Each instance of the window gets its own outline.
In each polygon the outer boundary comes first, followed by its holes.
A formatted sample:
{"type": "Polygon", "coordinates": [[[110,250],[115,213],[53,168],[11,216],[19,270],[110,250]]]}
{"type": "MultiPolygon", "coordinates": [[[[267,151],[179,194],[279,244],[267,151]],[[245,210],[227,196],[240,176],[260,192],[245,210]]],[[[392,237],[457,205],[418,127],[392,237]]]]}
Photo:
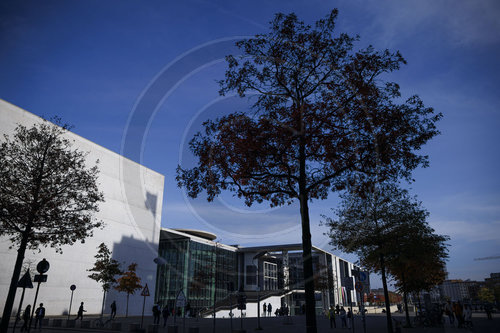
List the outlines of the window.
{"type": "Polygon", "coordinates": [[[257,284],[256,271],[256,267],[253,265],[247,265],[246,268],[246,284],[249,285],[255,285],[257,284]]]}

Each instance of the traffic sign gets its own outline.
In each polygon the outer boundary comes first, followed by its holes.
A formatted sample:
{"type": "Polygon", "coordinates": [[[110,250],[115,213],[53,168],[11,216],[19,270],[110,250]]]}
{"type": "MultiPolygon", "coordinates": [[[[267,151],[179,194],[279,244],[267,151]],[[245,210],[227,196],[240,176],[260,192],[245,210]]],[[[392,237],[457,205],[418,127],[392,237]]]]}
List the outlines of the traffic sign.
{"type": "Polygon", "coordinates": [[[47,275],[42,274],[38,274],[34,276],[34,282],[42,283],[43,282],[47,282],[47,275]]]}
{"type": "Polygon", "coordinates": [[[150,296],[150,294],[149,289],[147,283],[141,293],[141,296],[150,296]]]}
{"type": "Polygon", "coordinates": [[[176,307],[184,307],[186,304],[186,297],[182,290],[180,290],[177,296],[176,301],[176,307]]]}
{"type": "Polygon", "coordinates": [[[360,292],[360,294],[363,290],[363,283],[359,281],[355,283],[355,287],[356,291],[360,292]]]}
{"type": "Polygon", "coordinates": [[[365,282],[367,279],[367,273],[362,271],[359,274],[359,281],[361,282],[365,282]]]}
{"type": "Polygon", "coordinates": [[[17,287],[22,288],[33,288],[33,286],[30,274],[28,270],[18,282],[17,287]]]}

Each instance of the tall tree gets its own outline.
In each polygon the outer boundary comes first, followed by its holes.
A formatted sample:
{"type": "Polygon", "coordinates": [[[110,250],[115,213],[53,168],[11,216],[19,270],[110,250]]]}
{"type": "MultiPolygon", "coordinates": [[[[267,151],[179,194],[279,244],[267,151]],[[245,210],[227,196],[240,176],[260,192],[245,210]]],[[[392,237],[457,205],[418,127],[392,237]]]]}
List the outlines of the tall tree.
{"type": "Polygon", "coordinates": [[[402,190],[393,182],[374,183],[368,191],[358,191],[358,187],[343,194],[340,208],[336,209],[334,217],[326,217],[326,224],[329,228],[329,236],[334,247],[348,253],[356,253],[362,265],[370,270],[381,274],[385,300],[388,332],[393,332],[390,308],[390,300],[387,285],[387,277],[390,258],[397,252],[399,244],[395,240],[412,226],[424,223],[428,213],[421,207],[420,203],[412,199],[406,190],[402,190]]]}
{"type": "MultiPolygon", "coordinates": [[[[394,277],[396,281],[395,285],[403,295],[405,307],[407,326],[411,327],[408,308],[408,293],[418,293],[422,291],[428,291],[444,281],[446,275],[445,270],[448,253],[446,241],[449,240],[449,236],[439,235],[435,234],[433,229],[429,226],[427,222],[421,220],[408,223],[405,221],[401,221],[394,231],[394,236],[391,240],[394,252],[386,254],[387,265],[389,273],[394,277]]],[[[427,215],[419,215],[424,218],[427,215]]]]}
{"type": "Polygon", "coordinates": [[[295,14],[277,14],[271,23],[269,33],[235,43],[244,52],[241,57],[227,56],[228,68],[224,79],[220,81],[222,95],[235,91],[242,98],[252,95],[250,112],[237,112],[204,123],[204,131],[195,135],[189,146],[198,160],[195,168],[177,168],[178,185],[186,188],[189,195],[194,198],[201,192],[207,192],[207,198],[210,202],[224,190],[232,191],[248,205],[269,201],[271,206],[286,205],[298,199],[300,205],[305,285],[307,332],[316,332],[316,322],[309,210],[309,203],[314,199],[326,199],[330,191],[342,190],[351,180],[362,178],[376,168],[380,178],[409,177],[411,170],[420,165],[426,165],[426,157],[414,153],[428,140],[438,133],[434,124],[441,116],[425,106],[416,95],[400,104],[395,101],[400,99],[399,85],[384,81],[382,75],[396,70],[405,62],[399,52],[376,51],[371,47],[355,51],[353,43],[358,39],[343,33],[334,36],[334,29],[338,10],[333,10],[326,18],[320,20],[312,27],[298,20],[295,14]]]}
{"type": "Polygon", "coordinates": [[[128,317],[128,313],[129,295],[135,293],[135,291],[140,289],[143,287],[140,283],[141,280],[136,274],[137,263],[131,263],[128,267],[127,271],[123,272],[123,274],[117,281],[117,286],[114,288],[120,292],[124,292],[127,293],[126,312],[126,317],[128,317]]]}
{"type": "Polygon", "coordinates": [[[106,294],[109,290],[117,281],[115,276],[122,274],[122,272],[120,269],[120,265],[118,261],[112,258],[112,253],[107,246],[102,242],[98,247],[98,251],[95,256],[96,260],[93,267],[86,271],[95,272],[87,276],[90,278],[101,284],[103,291],[103,298],[101,312],[101,318],[103,315],[106,294]]]}
{"type": "Polygon", "coordinates": [[[36,250],[43,246],[49,246],[55,248],[57,252],[62,252],[62,245],[71,245],[78,241],[83,242],[86,237],[92,236],[92,229],[102,226],[102,222],[95,219],[92,215],[98,211],[98,205],[103,199],[103,194],[99,191],[97,183],[98,173],[97,165],[88,168],[87,153],[74,149],[70,140],[65,137],[68,127],[57,118],[53,119],[59,126],[45,120],[30,127],[18,125],[12,137],[5,135],[0,146],[0,235],[8,237],[13,247],[17,247],[17,256],[0,326],[0,332],[6,332],[8,325],[26,249],[36,250]]]}

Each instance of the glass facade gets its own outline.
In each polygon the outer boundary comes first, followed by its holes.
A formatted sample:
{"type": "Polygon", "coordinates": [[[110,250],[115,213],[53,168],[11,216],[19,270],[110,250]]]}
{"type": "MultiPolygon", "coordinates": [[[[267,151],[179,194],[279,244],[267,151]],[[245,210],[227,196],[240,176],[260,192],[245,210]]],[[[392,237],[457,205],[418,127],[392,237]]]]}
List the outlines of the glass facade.
{"type": "Polygon", "coordinates": [[[174,305],[176,297],[181,289],[184,293],[191,307],[196,313],[213,305],[215,293],[218,302],[228,296],[228,284],[232,282],[237,287],[237,260],[236,253],[217,246],[197,242],[188,238],[176,237],[160,240],[159,249],[159,256],[165,260],[165,264],[158,265],[157,276],[156,301],[163,306],[168,305],[171,309],[174,305]]]}
{"type": "Polygon", "coordinates": [[[264,290],[277,290],[278,288],[278,279],[277,268],[277,264],[268,262],[264,262],[263,265],[264,269],[263,273],[264,283],[264,290]]]}

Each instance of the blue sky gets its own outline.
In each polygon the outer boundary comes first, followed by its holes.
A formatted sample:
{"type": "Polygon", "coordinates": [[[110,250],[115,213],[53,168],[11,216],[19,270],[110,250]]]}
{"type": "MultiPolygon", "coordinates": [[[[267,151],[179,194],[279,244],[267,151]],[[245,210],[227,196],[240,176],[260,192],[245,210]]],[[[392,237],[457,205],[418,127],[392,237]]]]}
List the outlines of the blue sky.
{"type": "MultiPolygon", "coordinates": [[[[230,49],[227,41],[264,32],[275,12],[296,12],[300,18],[310,23],[328,14],[333,7],[340,10],[337,31],[360,35],[360,48],[372,44],[378,49],[400,50],[409,63],[390,78],[401,85],[403,96],[419,94],[425,103],[445,115],[439,126],[442,134],[424,147],[423,152],[430,155],[430,168],[415,170],[412,190],[430,212],[430,222],[437,231],[452,236],[448,268],[451,278],[480,279],[500,270],[499,260],[473,261],[474,257],[500,256],[500,161],[498,145],[500,141],[500,56],[500,3],[494,0],[388,1],[187,1],[1,1],[0,6],[0,98],[42,116],[58,115],[75,126],[75,132],[101,145],[131,158],[165,175],[162,225],[168,227],[196,228],[216,232],[223,243],[247,245],[300,242],[298,205],[274,209],[264,205],[248,208],[227,193],[211,205],[202,199],[188,201],[175,182],[175,166],[192,164],[187,147],[190,136],[198,130],[203,120],[235,110],[244,110],[248,103],[233,97],[219,99],[216,79],[222,79],[225,67],[216,54],[230,49]],[[156,83],[159,90],[150,95],[156,83]],[[138,109],[142,102],[148,110],[138,109]]],[[[327,214],[338,202],[333,194],[329,199],[311,204],[311,224],[314,244],[327,249],[331,249],[319,223],[321,214],[327,214]]]]}

